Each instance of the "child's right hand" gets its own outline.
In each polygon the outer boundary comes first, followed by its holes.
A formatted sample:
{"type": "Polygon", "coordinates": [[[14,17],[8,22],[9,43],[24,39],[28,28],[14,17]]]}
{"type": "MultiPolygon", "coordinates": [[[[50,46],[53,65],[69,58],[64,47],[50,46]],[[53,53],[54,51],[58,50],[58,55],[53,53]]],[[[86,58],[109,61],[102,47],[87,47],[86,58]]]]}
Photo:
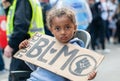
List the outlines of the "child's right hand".
{"type": "Polygon", "coordinates": [[[97,73],[95,70],[91,72],[88,76],[88,80],[91,80],[95,78],[97,73]]]}
{"type": "Polygon", "coordinates": [[[19,44],[19,49],[25,48],[28,47],[29,42],[28,41],[27,39],[23,41],[19,44]]]}

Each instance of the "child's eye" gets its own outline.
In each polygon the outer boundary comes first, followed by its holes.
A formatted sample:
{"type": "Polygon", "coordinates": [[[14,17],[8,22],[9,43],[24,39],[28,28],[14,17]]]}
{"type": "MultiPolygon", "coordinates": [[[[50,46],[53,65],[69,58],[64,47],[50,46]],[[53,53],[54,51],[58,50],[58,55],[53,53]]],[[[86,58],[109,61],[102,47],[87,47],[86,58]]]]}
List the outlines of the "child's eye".
{"type": "Polygon", "coordinates": [[[55,30],[59,31],[60,29],[60,27],[55,27],[55,30]]]}
{"type": "Polygon", "coordinates": [[[66,26],[65,29],[67,30],[71,28],[70,26],[66,26]]]}

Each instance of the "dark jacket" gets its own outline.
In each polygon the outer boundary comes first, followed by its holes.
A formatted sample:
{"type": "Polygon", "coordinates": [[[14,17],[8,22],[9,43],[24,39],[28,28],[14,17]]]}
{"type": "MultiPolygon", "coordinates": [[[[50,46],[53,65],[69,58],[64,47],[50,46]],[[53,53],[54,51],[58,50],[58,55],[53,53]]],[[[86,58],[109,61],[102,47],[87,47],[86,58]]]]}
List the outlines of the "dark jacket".
{"type": "MultiPolygon", "coordinates": [[[[8,6],[5,10],[5,14],[7,15],[9,10],[9,8],[8,6]]],[[[7,1],[11,4],[12,4],[14,0],[5,0],[7,1]]]]}
{"type": "Polygon", "coordinates": [[[21,41],[22,41],[29,38],[30,36],[28,33],[30,23],[32,15],[32,9],[30,4],[28,0],[17,0],[16,8],[15,12],[13,25],[14,27],[13,32],[9,39],[8,44],[11,45],[9,46],[13,48],[13,55],[17,50],[18,52],[18,47],[21,41]]]}
{"type": "Polygon", "coordinates": [[[95,3],[91,8],[91,10],[93,18],[93,23],[95,21],[96,22],[102,19],[101,16],[102,11],[101,11],[100,7],[101,3],[99,2],[95,3]]]}

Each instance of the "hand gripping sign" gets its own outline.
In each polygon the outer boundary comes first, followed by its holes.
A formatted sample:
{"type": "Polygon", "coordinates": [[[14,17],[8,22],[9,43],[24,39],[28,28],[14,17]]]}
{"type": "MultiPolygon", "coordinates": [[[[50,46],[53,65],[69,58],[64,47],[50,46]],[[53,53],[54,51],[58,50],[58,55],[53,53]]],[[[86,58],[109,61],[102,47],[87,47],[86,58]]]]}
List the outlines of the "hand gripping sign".
{"type": "Polygon", "coordinates": [[[33,37],[29,39],[30,44],[27,48],[19,50],[14,56],[14,57],[28,62],[36,65],[53,72],[57,74],[67,78],[73,81],[87,81],[87,76],[91,71],[95,70],[102,61],[104,57],[103,55],[99,54],[96,53],[90,50],[84,48],[80,48],[82,47],[71,44],[62,44],[57,41],[56,41],[54,37],[51,37],[46,35],[42,35],[38,33],[36,33],[33,37]]]}

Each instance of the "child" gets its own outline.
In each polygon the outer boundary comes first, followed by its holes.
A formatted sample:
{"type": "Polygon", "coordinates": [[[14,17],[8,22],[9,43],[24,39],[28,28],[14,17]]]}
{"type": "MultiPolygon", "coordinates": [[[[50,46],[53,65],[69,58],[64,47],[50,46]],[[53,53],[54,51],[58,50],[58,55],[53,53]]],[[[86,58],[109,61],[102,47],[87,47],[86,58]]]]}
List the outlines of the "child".
{"type": "MultiPolygon", "coordinates": [[[[74,38],[74,35],[76,31],[76,26],[77,28],[76,23],[75,16],[72,10],[70,10],[66,8],[60,8],[58,9],[54,8],[50,10],[47,15],[47,24],[49,28],[49,29],[56,39],[57,40],[62,43],[69,43],[67,42],[78,45],[82,47],[84,47],[84,45],[83,41],[77,38],[74,38]]],[[[36,66],[31,64],[27,63],[33,71],[31,74],[30,78],[26,80],[29,81],[71,81],[63,77],[51,72],[47,70],[36,66]]],[[[21,43],[19,46],[20,50],[22,48],[24,48],[28,46],[28,41],[26,40],[22,42],[21,43]]],[[[96,75],[96,72],[92,72],[88,77],[88,81],[89,80],[93,79],[96,75]]]]}

